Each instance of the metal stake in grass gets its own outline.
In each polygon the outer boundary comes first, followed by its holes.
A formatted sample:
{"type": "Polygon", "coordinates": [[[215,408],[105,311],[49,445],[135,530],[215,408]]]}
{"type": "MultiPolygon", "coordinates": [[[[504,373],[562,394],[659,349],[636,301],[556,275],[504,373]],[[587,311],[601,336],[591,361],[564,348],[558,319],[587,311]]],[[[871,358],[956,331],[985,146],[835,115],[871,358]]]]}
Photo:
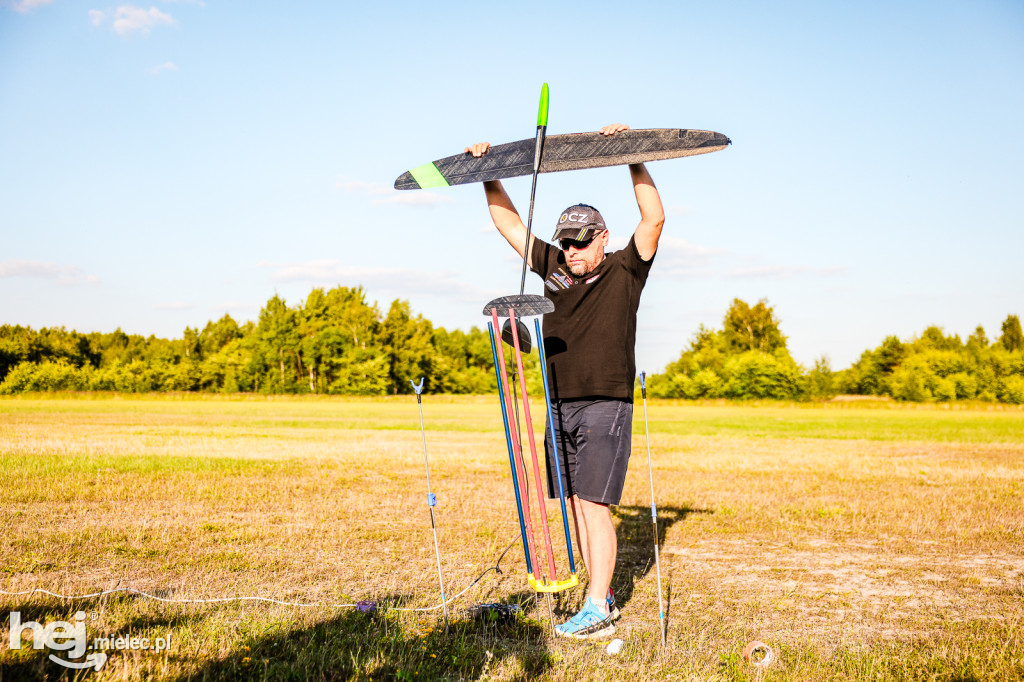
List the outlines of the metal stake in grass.
{"type": "Polygon", "coordinates": [[[654,545],[658,591],[659,627],[661,635],[662,648],[666,645],[666,628],[662,597],[662,583],[660,569],[659,536],[658,534],[657,515],[653,484],[653,473],[651,461],[650,439],[647,412],[645,377],[645,372],[641,372],[640,376],[644,410],[645,436],[648,458],[651,501],[651,514],[654,533],[654,545]]]}
{"type": "Polygon", "coordinates": [[[419,385],[410,381],[416,395],[420,418],[428,492],[427,498],[433,535],[438,571],[441,600],[444,615],[446,631],[448,629],[449,619],[444,586],[436,525],[433,509],[437,502],[436,497],[431,490],[429,467],[421,398],[425,377],[421,377],[419,385]]]}

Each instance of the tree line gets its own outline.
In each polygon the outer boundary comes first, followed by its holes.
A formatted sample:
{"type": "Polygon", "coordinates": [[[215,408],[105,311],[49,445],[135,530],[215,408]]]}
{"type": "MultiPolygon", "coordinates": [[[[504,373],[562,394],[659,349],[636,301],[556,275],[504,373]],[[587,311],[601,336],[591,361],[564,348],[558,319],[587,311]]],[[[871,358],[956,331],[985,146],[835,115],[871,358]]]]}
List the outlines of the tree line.
{"type": "Polygon", "coordinates": [[[377,395],[412,392],[410,381],[428,377],[427,390],[436,393],[486,393],[497,389],[488,334],[475,327],[468,332],[434,327],[430,321],[412,312],[407,301],[395,300],[385,314],[367,301],[363,288],[338,287],[328,290],[314,289],[302,304],[291,306],[275,294],[261,310],[257,320],[238,324],[229,314],[200,328],[187,327],[181,339],[146,337],[121,331],[88,334],[57,328],[34,329],[9,325],[0,326],[0,394],[55,390],[104,390],[128,392],[179,391],[377,395]]]}
{"type": "Polygon", "coordinates": [[[668,365],[663,373],[652,377],[649,390],[654,397],[709,398],[827,399],[840,394],[877,396],[906,401],[934,401],[977,400],[1024,404],[1024,336],[1018,316],[1010,314],[1003,323],[1001,336],[992,344],[981,326],[965,341],[932,325],[920,335],[905,341],[889,335],[877,349],[865,350],[849,368],[834,372],[825,356],[806,369],[795,362],[791,356],[774,310],[764,299],[752,306],[736,298],[724,317],[721,330],[701,326],[676,361],[668,365]]]}
{"type": "MultiPolygon", "coordinates": [[[[375,395],[412,393],[411,382],[427,376],[426,392],[456,394],[483,394],[497,391],[490,341],[485,329],[447,330],[412,312],[408,301],[394,300],[386,313],[367,301],[363,287],[314,289],[304,302],[291,306],[275,294],[261,310],[257,320],[239,324],[228,314],[200,329],[188,327],[180,340],[130,334],[121,331],[84,333],[58,328],[39,329],[7,324],[0,326],[0,394],[61,390],[139,392],[166,391],[375,395]]],[[[890,335],[877,349],[866,350],[852,366],[836,373],[824,357],[807,369],[793,360],[773,307],[764,299],[753,306],[735,298],[725,315],[720,330],[701,325],[677,360],[648,380],[652,397],[822,400],[841,393],[883,396],[912,401],[982,400],[1024,404],[1024,336],[1018,316],[1009,315],[996,342],[990,342],[981,326],[964,342],[934,326],[906,342],[890,335]]],[[[530,391],[540,392],[539,372],[528,370],[530,391]]],[[[537,354],[527,356],[528,366],[536,370],[537,354]]]]}

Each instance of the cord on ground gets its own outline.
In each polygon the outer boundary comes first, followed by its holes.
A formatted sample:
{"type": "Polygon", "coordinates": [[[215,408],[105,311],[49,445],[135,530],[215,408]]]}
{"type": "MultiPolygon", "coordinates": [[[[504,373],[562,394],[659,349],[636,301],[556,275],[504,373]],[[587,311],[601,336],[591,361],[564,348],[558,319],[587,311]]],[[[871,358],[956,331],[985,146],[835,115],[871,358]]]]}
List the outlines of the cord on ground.
{"type": "MultiPolygon", "coordinates": [[[[239,602],[260,602],[293,607],[308,608],[326,607],[337,608],[358,607],[356,603],[339,604],[291,602],[265,597],[237,597],[198,599],[174,599],[161,597],[130,587],[119,587],[114,589],[79,595],[66,595],[39,588],[18,592],[11,592],[0,590],[0,595],[13,596],[28,596],[36,594],[45,594],[56,598],[68,600],[90,599],[118,593],[134,594],[146,598],[165,603],[188,604],[201,604],[239,602]]],[[[506,555],[520,540],[521,536],[517,535],[501,554],[495,563],[484,571],[462,591],[435,606],[419,608],[403,607],[395,607],[391,610],[414,612],[428,612],[443,608],[462,596],[475,586],[491,571],[501,574],[500,563],[506,555]]]]}

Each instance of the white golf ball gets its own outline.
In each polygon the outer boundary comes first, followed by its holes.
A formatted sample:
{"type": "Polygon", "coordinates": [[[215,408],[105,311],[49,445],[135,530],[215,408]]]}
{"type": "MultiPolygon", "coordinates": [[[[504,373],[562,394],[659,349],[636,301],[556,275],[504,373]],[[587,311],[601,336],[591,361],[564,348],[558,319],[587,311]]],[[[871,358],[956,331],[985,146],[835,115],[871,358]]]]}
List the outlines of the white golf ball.
{"type": "Polygon", "coordinates": [[[617,638],[608,643],[606,649],[606,653],[610,655],[618,655],[622,650],[624,644],[623,640],[617,638]]]}

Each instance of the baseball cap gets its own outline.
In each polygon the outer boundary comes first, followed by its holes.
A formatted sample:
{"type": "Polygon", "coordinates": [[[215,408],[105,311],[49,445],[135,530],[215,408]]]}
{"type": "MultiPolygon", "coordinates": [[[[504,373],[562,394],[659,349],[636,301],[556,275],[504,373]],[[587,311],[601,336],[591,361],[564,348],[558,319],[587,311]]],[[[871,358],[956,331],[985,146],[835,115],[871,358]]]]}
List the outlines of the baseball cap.
{"type": "Polygon", "coordinates": [[[578,241],[584,241],[602,231],[607,231],[602,215],[592,205],[578,204],[569,207],[562,212],[558,220],[555,233],[552,239],[556,241],[560,239],[570,239],[578,241]]]}

